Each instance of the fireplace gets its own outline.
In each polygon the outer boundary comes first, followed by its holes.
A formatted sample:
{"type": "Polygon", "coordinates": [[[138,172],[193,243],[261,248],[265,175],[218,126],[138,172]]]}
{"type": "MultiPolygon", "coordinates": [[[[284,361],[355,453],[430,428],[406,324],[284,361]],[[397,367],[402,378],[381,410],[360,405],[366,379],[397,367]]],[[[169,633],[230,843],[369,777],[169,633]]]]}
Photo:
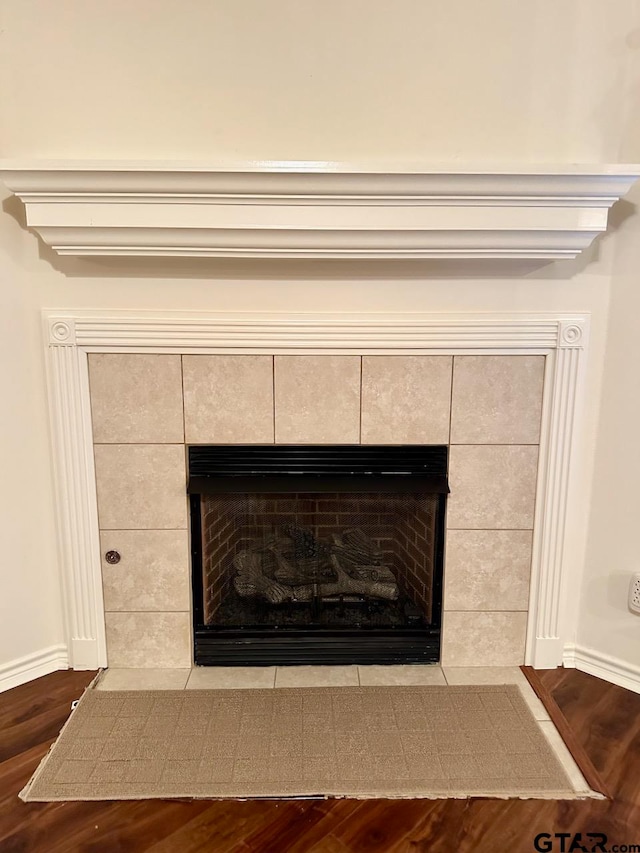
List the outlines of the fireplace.
{"type": "MultiPolygon", "coordinates": [[[[446,665],[557,665],[575,650],[576,612],[573,597],[584,554],[583,399],[590,319],[583,312],[527,311],[528,301],[498,298],[494,281],[487,296],[460,301],[439,284],[431,297],[410,298],[410,311],[393,312],[393,277],[388,277],[384,299],[363,314],[367,287],[377,279],[361,269],[358,300],[337,298],[342,271],[331,269],[332,282],[320,293],[323,273],[291,275],[285,298],[264,301],[269,310],[236,312],[59,309],[43,311],[66,655],[73,667],[187,667],[193,663],[191,577],[185,480],[185,445],[224,443],[449,443],[452,497],[448,504],[442,659],[446,665]],[[105,557],[114,550],[124,555],[113,565],[105,557]]],[[[484,278],[486,259],[571,257],[605,227],[608,207],[631,185],[630,167],[523,169],[478,172],[308,171],[281,167],[254,172],[213,171],[192,165],[123,168],[116,164],[4,164],[4,177],[26,205],[28,224],[61,254],[294,258],[443,258],[482,259],[461,277],[484,278]]],[[[507,264],[505,287],[519,286],[520,272],[507,264]]]]}
{"type": "MultiPolygon", "coordinates": [[[[115,317],[78,311],[47,314],[54,442],[65,603],[73,667],[189,667],[194,661],[191,541],[187,481],[196,496],[193,472],[187,471],[188,448],[212,446],[298,447],[448,446],[448,497],[440,662],[449,666],[511,666],[525,662],[541,668],[559,665],[570,624],[569,581],[579,553],[579,478],[574,482],[573,452],[582,428],[580,402],[588,334],[588,317],[527,315],[395,316],[381,320],[378,315],[239,317],[129,314],[115,317]],[[122,559],[112,565],[106,556],[116,550],[122,559]]],[[[257,493],[254,486],[238,489],[235,495],[281,494],[272,486],[257,493]]],[[[317,494],[318,477],[313,485],[298,483],[294,495],[317,494]]]]}
{"type": "Polygon", "coordinates": [[[193,582],[194,662],[201,665],[372,663],[436,662],[440,659],[443,553],[448,451],[446,446],[389,446],[219,445],[188,448],[193,582]]]}

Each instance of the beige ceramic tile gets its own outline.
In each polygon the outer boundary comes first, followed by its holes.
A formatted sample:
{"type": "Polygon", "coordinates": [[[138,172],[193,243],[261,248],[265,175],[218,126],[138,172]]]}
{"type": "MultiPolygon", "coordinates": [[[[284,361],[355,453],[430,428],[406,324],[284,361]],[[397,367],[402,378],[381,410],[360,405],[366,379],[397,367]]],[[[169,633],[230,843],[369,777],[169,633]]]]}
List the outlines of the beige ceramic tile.
{"type": "Polygon", "coordinates": [[[450,447],[449,485],[451,490],[447,512],[447,528],[454,529],[532,529],[533,525],[538,453],[538,446],[469,446],[461,445],[450,447]]]}
{"type": "Polygon", "coordinates": [[[105,610],[110,611],[184,611],[190,608],[189,553],[188,535],[186,530],[110,530],[101,532],[102,570],[105,610]],[[121,561],[115,565],[107,563],[104,554],[112,550],[120,553],[121,561]]]}
{"type": "Polygon", "coordinates": [[[274,439],[273,414],[273,360],[271,356],[261,355],[184,355],[183,359],[185,426],[187,443],[272,443],[274,439]]]}
{"type": "Polygon", "coordinates": [[[529,684],[519,667],[515,666],[499,667],[489,667],[477,666],[463,667],[447,666],[443,669],[446,682],[451,685],[482,685],[505,684],[516,684],[519,688],[533,715],[538,720],[549,720],[548,713],[529,684]]]}
{"type": "Polygon", "coordinates": [[[358,666],[359,677],[361,686],[412,686],[435,685],[445,685],[446,681],[440,666],[434,665],[394,665],[390,666],[376,665],[368,665],[366,666],[358,666]]]}
{"type": "Polygon", "coordinates": [[[183,445],[126,445],[96,445],[94,449],[95,459],[99,520],[101,529],[148,529],[187,528],[185,453],[183,445]]]}
{"type": "Polygon", "coordinates": [[[277,668],[275,688],[300,687],[324,687],[359,686],[358,666],[338,666],[289,666],[277,668]]]}
{"type": "Polygon", "coordinates": [[[362,370],[362,442],[388,444],[448,444],[449,438],[452,358],[448,356],[364,356],[362,370]]]}
{"type": "Polygon", "coordinates": [[[452,685],[486,685],[519,684],[526,680],[519,666],[444,666],[443,671],[447,684],[452,685]]]}
{"type": "Polygon", "coordinates": [[[275,356],[275,383],[276,443],[358,443],[360,438],[360,380],[361,360],[359,356],[275,356]]]}
{"type": "Polygon", "coordinates": [[[454,360],[451,428],[451,444],[535,444],[539,442],[544,366],[545,358],[541,356],[456,356],[454,360]]]}
{"type": "Polygon", "coordinates": [[[191,645],[190,614],[186,612],[157,613],[145,612],[111,612],[105,614],[107,641],[107,654],[109,666],[117,668],[182,668],[191,666],[191,645]]]}
{"type": "Polygon", "coordinates": [[[273,688],[276,674],[276,667],[262,666],[254,667],[197,667],[193,668],[187,683],[187,689],[238,689],[261,688],[273,688]]]}
{"type": "Polygon", "coordinates": [[[535,719],[539,721],[550,719],[548,712],[524,676],[522,676],[522,682],[517,682],[520,691],[535,719]]]}
{"type": "Polygon", "coordinates": [[[189,667],[182,668],[150,669],[110,668],[105,671],[96,686],[97,690],[180,690],[184,689],[191,671],[189,667]]]}
{"type": "Polygon", "coordinates": [[[444,608],[448,610],[527,610],[528,604],[532,538],[532,531],[510,530],[451,530],[447,533],[444,576],[445,584],[444,608]]]}
{"type": "Polygon", "coordinates": [[[566,773],[574,790],[579,793],[589,793],[590,789],[588,784],[578,767],[571,754],[554,725],[549,719],[538,723],[547,740],[566,773]]]}
{"type": "Polygon", "coordinates": [[[497,612],[445,611],[443,615],[443,628],[441,661],[444,669],[454,666],[470,667],[519,666],[524,662],[524,655],[527,613],[497,612]]]}
{"type": "Polygon", "coordinates": [[[179,443],[184,440],[183,423],[181,356],[177,355],[93,353],[89,355],[89,367],[91,402],[94,442],[99,443],[179,443]]]}

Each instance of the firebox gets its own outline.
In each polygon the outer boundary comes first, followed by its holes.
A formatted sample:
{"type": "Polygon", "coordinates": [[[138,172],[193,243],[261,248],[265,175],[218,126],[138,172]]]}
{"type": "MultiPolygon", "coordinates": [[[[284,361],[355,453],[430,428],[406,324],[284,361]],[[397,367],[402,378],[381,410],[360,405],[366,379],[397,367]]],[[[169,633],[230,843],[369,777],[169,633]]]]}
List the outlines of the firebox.
{"type": "Polygon", "coordinates": [[[438,662],[440,655],[444,525],[446,503],[448,450],[446,446],[298,445],[212,445],[189,447],[189,479],[194,612],[194,658],[196,665],[257,665],[438,662]]]}

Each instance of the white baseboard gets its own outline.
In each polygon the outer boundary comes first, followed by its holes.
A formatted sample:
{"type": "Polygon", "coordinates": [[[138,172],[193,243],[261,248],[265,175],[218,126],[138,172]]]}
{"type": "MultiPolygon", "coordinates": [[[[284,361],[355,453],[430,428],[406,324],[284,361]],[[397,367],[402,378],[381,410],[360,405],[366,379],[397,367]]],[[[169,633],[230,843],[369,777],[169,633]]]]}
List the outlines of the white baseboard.
{"type": "Polygon", "coordinates": [[[566,644],[563,657],[563,664],[567,667],[572,667],[640,694],[640,665],[634,665],[615,657],[590,649],[573,644],[566,644]]]}
{"type": "Polygon", "coordinates": [[[0,665],[0,692],[8,690],[55,671],[68,668],[69,664],[66,646],[64,644],[52,646],[0,665]]]}

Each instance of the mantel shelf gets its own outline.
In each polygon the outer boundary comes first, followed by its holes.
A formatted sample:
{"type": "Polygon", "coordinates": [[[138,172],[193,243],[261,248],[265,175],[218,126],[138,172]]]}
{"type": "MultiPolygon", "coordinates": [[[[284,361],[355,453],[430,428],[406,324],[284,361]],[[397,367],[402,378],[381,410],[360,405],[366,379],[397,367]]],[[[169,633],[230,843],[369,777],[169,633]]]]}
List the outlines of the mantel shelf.
{"type": "Polygon", "coordinates": [[[28,163],[0,160],[0,175],[9,189],[25,203],[28,226],[59,254],[82,256],[186,256],[190,257],[403,259],[428,258],[495,258],[553,259],[574,257],[607,228],[608,209],[627,192],[640,173],[640,165],[549,166],[514,168],[395,168],[387,166],[369,170],[338,163],[257,163],[226,166],[199,163],[43,161],[28,163]]]}

